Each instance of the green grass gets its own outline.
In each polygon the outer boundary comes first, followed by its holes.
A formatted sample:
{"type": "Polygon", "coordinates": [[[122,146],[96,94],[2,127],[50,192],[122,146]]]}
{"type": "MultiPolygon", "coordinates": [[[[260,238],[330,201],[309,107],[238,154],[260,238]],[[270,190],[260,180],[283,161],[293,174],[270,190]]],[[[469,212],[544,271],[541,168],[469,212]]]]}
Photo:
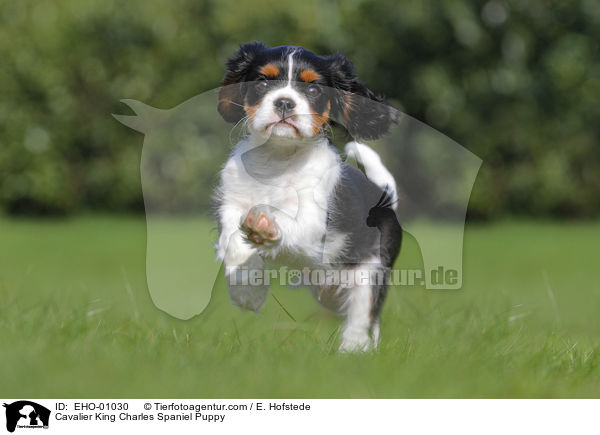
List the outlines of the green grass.
{"type": "MultiPolygon", "coordinates": [[[[468,225],[465,234],[463,289],[456,291],[428,291],[421,288],[393,288],[384,309],[380,350],[372,355],[341,355],[336,352],[339,320],[322,310],[306,291],[274,288],[275,296],[298,321],[293,322],[270,295],[261,315],[241,312],[229,303],[222,278],[218,278],[211,302],[203,314],[187,321],[175,319],[155,308],[145,284],[145,223],[142,218],[86,217],[64,220],[0,220],[0,397],[303,397],[600,397],[600,291],[598,261],[600,223],[505,222],[491,225],[468,225]]],[[[403,267],[420,263],[417,243],[408,236],[399,262],[403,267]]],[[[202,237],[207,246],[205,263],[214,262],[210,244],[216,235],[210,222],[202,223],[202,237]]]]}

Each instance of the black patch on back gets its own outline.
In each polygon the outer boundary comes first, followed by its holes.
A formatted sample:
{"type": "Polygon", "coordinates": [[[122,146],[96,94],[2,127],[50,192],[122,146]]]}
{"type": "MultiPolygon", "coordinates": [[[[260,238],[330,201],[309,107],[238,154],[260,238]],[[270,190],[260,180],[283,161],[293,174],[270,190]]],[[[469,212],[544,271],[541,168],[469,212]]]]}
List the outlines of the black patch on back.
{"type": "MultiPolygon", "coordinates": [[[[330,200],[328,216],[328,231],[332,230],[349,235],[345,251],[338,261],[343,264],[358,264],[371,257],[388,252],[395,253],[391,259],[389,255],[382,255],[382,266],[391,267],[397,255],[401,241],[401,228],[397,221],[393,223],[384,222],[386,227],[390,226],[397,231],[384,231],[378,226],[367,226],[367,220],[372,209],[378,205],[383,194],[384,190],[372,182],[358,169],[345,163],[341,163],[341,177],[330,200]]],[[[395,218],[394,212],[390,208],[390,211],[395,218]]]]}

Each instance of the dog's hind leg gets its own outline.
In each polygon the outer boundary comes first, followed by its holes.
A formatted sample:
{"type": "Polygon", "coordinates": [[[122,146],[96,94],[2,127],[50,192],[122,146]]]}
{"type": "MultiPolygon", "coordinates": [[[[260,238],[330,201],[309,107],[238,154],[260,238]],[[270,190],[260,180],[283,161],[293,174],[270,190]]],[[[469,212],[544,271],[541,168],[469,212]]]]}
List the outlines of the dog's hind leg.
{"type": "MultiPolygon", "coordinates": [[[[380,317],[383,304],[387,295],[388,287],[387,282],[373,284],[372,291],[372,300],[370,316],[371,320],[371,327],[370,331],[373,342],[374,348],[377,348],[379,338],[380,324],[380,317]]],[[[389,278],[389,272],[386,272],[384,276],[386,280],[389,278]]]]}
{"type": "Polygon", "coordinates": [[[341,352],[366,351],[377,348],[379,337],[380,316],[382,307],[387,294],[389,275],[389,270],[371,265],[365,264],[357,269],[355,280],[358,284],[348,289],[343,307],[343,311],[346,317],[342,334],[342,342],[340,348],[341,352]]]}
{"type": "Polygon", "coordinates": [[[343,352],[353,352],[370,350],[373,346],[373,340],[369,333],[371,328],[372,289],[369,284],[360,284],[348,289],[344,305],[345,321],[342,334],[342,341],[339,350],[343,352]]]}

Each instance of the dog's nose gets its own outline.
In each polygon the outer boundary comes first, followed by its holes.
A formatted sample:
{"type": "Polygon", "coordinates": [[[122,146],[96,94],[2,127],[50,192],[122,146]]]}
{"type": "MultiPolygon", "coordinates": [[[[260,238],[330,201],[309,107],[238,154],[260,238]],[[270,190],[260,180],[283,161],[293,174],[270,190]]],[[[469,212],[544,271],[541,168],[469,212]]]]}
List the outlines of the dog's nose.
{"type": "Polygon", "coordinates": [[[280,111],[283,115],[283,113],[288,112],[296,106],[296,104],[292,99],[283,97],[285,98],[279,98],[275,100],[274,105],[278,111],[280,111]]]}

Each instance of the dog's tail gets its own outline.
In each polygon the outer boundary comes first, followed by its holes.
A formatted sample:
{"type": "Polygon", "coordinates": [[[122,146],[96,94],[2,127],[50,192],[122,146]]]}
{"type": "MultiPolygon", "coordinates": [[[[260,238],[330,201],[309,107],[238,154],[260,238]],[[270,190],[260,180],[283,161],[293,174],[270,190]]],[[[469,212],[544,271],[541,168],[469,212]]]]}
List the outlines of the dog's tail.
{"type": "Polygon", "coordinates": [[[359,164],[363,166],[367,177],[369,179],[383,190],[388,192],[389,197],[392,209],[396,209],[398,200],[397,185],[392,175],[382,162],[380,157],[373,149],[366,145],[354,141],[346,144],[345,149],[348,158],[356,160],[359,164]]]}

